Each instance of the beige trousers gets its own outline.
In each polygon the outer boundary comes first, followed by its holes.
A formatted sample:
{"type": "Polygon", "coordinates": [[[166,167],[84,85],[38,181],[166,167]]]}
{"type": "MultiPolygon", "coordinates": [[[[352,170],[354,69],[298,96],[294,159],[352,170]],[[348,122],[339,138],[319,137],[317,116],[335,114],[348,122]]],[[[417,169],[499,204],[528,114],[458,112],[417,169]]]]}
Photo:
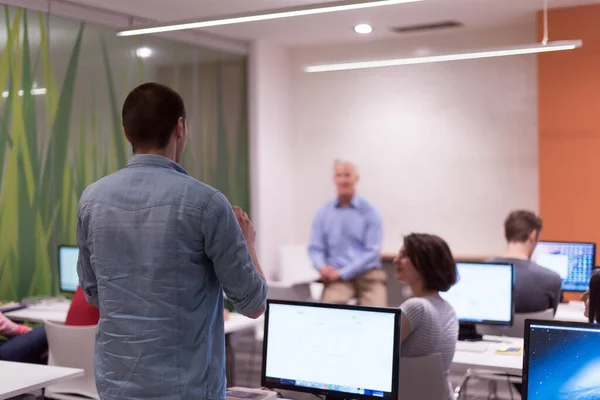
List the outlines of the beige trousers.
{"type": "Polygon", "coordinates": [[[388,300],[387,295],[387,277],[385,271],[380,268],[370,270],[350,281],[340,281],[326,284],[323,293],[322,302],[326,303],[341,304],[345,304],[353,298],[357,299],[358,305],[387,307],[388,300]]]}

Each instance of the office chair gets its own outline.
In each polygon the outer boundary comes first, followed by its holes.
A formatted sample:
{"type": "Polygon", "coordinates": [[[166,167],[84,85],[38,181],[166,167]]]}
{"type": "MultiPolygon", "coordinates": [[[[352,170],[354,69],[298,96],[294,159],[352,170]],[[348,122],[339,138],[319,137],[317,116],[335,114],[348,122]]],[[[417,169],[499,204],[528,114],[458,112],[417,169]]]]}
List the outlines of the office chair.
{"type": "Polygon", "coordinates": [[[406,400],[443,400],[447,398],[447,392],[450,388],[449,383],[444,375],[442,363],[442,357],[440,353],[433,354],[421,357],[401,357],[399,369],[399,399],[406,400]]]}
{"type": "Polygon", "coordinates": [[[94,369],[94,349],[96,326],[66,326],[62,324],[46,321],[45,326],[49,347],[48,365],[83,369],[86,374],[82,377],[73,379],[52,385],[46,388],[44,396],[48,398],[63,400],[78,399],[99,399],[95,384],[94,369]]]}

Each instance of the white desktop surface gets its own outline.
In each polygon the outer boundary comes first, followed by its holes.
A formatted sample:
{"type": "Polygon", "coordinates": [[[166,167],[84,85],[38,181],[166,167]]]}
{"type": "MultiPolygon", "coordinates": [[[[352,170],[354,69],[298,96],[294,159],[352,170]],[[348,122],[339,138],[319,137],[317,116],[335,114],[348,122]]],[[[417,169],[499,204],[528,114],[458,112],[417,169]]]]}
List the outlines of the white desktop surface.
{"type": "Polygon", "coordinates": [[[585,307],[583,302],[571,302],[569,303],[562,303],[558,305],[557,311],[554,317],[554,320],[562,321],[579,322],[588,322],[584,315],[584,311],[585,307]]]}
{"type": "Polygon", "coordinates": [[[59,323],[64,323],[70,306],[70,302],[65,300],[66,301],[44,302],[19,310],[5,313],[5,316],[14,321],[23,321],[37,323],[42,323],[46,320],[59,323]]]}
{"type": "MultiPolygon", "coordinates": [[[[38,323],[42,323],[47,320],[59,323],[64,323],[70,306],[70,302],[64,301],[65,302],[44,303],[31,306],[27,308],[11,312],[5,313],[8,318],[15,321],[24,321],[38,323]]],[[[263,317],[256,319],[249,318],[237,313],[231,313],[228,321],[225,321],[225,333],[227,334],[252,328],[264,323],[263,317]]]]}
{"type": "Polygon", "coordinates": [[[80,369],[66,368],[61,367],[0,361],[0,399],[6,399],[35,391],[56,383],[62,381],[79,377],[84,375],[84,370],[80,369]]]}
{"type": "MultiPolygon", "coordinates": [[[[475,352],[456,350],[453,360],[453,365],[469,368],[474,368],[483,369],[494,372],[502,372],[517,375],[521,375],[522,371],[523,357],[522,353],[518,355],[499,354],[495,351],[501,348],[505,348],[511,346],[524,346],[524,341],[520,338],[501,337],[491,336],[484,336],[484,340],[488,345],[486,352],[475,352]]],[[[470,343],[475,347],[479,346],[479,342],[467,342],[462,346],[466,346],[470,343]]]]}

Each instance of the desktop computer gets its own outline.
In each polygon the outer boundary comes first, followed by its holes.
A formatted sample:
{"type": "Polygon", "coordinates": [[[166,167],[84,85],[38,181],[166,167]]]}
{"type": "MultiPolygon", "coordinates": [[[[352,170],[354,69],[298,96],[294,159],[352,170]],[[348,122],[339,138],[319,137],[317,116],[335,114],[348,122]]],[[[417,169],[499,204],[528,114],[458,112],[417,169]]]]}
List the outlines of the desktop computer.
{"type": "Polygon", "coordinates": [[[583,400],[600,399],[600,385],[598,379],[600,375],[600,325],[574,322],[526,320],[525,328],[523,370],[523,400],[583,400]]]}
{"type": "Polygon", "coordinates": [[[460,262],[456,264],[459,277],[458,281],[448,292],[440,292],[440,296],[450,303],[454,309],[460,324],[459,335],[459,340],[467,340],[474,341],[481,340],[482,336],[477,333],[475,324],[511,326],[513,322],[514,306],[514,268],[513,264],[491,263],[460,262]]]}
{"type": "Polygon", "coordinates": [[[61,246],[58,247],[58,261],[59,283],[59,288],[61,292],[74,293],[79,285],[79,280],[77,270],[78,256],[79,250],[77,246],[61,246]]]}
{"type": "Polygon", "coordinates": [[[264,388],[289,390],[322,395],[329,399],[398,399],[401,309],[298,302],[268,299],[265,320],[262,373],[261,380],[264,388]]]}
{"type": "Polygon", "coordinates": [[[596,243],[556,242],[540,241],[537,246],[532,256],[532,260],[539,265],[554,271],[558,273],[562,279],[562,291],[570,291],[583,292],[587,290],[595,262],[596,243]]]}

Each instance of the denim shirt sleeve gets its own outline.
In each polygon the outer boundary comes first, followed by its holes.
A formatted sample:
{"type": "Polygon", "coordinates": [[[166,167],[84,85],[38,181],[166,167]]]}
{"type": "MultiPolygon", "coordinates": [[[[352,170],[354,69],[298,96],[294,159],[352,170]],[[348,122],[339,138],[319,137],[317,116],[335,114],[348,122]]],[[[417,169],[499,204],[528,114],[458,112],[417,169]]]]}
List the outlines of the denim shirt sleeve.
{"type": "Polygon", "coordinates": [[[91,257],[87,242],[87,232],[88,226],[83,221],[85,220],[84,211],[84,207],[80,203],[78,214],[77,239],[79,250],[77,269],[79,279],[79,283],[84,293],[88,303],[99,308],[97,284],[96,276],[91,264],[90,257],[91,257]]]}
{"type": "Polygon", "coordinates": [[[223,286],[225,293],[237,311],[243,314],[249,314],[261,309],[267,299],[267,285],[255,269],[244,237],[231,205],[225,196],[217,191],[210,199],[204,213],[203,223],[206,255],[212,261],[216,275],[223,286]]]}

